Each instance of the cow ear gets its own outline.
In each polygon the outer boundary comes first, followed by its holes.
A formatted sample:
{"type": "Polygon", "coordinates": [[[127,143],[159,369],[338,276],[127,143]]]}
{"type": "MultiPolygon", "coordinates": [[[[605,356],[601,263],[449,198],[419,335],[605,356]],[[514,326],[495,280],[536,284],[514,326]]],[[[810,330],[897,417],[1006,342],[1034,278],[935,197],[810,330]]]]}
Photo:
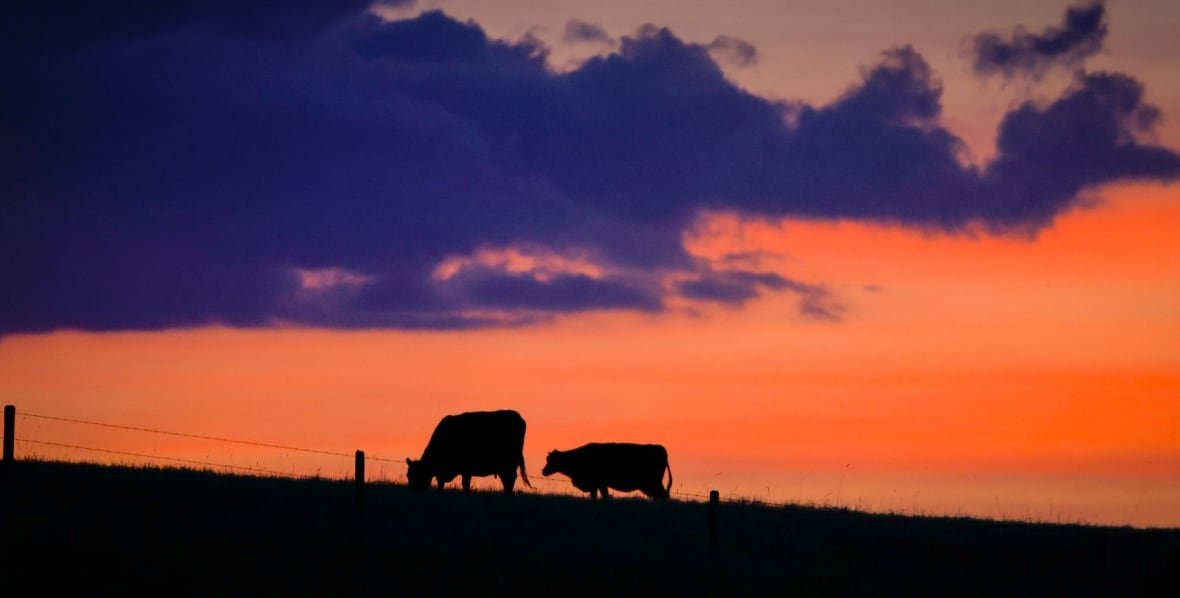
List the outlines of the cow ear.
{"type": "Polygon", "coordinates": [[[413,460],[407,457],[406,459],[406,463],[407,465],[411,465],[413,464],[413,460]]]}

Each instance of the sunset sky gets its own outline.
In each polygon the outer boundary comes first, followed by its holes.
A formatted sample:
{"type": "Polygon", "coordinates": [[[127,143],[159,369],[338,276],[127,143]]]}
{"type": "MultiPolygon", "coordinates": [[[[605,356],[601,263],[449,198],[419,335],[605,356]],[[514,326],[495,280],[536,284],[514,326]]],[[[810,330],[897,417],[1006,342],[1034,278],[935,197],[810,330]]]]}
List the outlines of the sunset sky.
{"type": "MultiPolygon", "coordinates": [[[[72,3],[16,9],[0,28],[6,96],[0,103],[0,400],[26,413],[374,456],[372,475],[398,481],[442,415],[512,407],[528,420],[525,460],[537,480],[547,451],[595,441],[659,442],[669,449],[675,492],[857,507],[868,510],[1180,527],[1180,77],[1180,12],[1170,0],[1111,0],[1106,3],[828,0],[701,2],[444,1],[298,2],[275,9],[268,3],[72,3]]],[[[21,417],[16,438],[309,475],[347,475],[351,459],[21,417]]],[[[141,463],[145,458],[19,441],[17,455],[141,463]]],[[[569,491],[559,483],[537,483],[538,491],[569,491]]]]}

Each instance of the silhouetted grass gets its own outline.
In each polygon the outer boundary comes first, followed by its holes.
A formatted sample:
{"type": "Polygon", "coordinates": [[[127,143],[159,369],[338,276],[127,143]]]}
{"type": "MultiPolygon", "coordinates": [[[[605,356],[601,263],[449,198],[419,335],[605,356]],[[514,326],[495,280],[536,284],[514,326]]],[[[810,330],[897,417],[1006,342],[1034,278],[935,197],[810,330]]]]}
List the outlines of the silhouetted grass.
{"type": "Polygon", "coordinates": [[[619,499],[606,502],[555,496],[414,492],[398,485],[369,485],[364,515],[354,514],[352,484],[344,481],[262,478],[177,469],[141,468],[18,461],[13,486],[6,488],[0,539],[6,553],[0,566],[0,584],[29,589],[20,595],[52,594],[64,589],[146,592],[157,595],[457,594],[596,595],[841,595],[1134,596],[1146,593],[1180,545],[1180,530],[1148,530],[866,514],[847,510],[722,503],[717,552],[709,550],[706,504],[619,499]]]}

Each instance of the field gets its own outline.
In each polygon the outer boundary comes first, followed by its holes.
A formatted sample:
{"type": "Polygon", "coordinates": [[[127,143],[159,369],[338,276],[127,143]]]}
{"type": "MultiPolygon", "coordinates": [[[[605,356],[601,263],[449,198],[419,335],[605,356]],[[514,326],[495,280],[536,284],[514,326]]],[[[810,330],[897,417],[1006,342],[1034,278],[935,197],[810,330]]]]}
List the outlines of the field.
{"type": "Polygon", "coordinates": [[[718,541],[710,546],[707,504],[674,501],[662,504],[626,498],[595,502],[572,497],[446,492],[416,493],[397,485],[369,484],[363,513],[356,513],[351,482],[248,477],[190,470],[21,461],[4,493],[0,582],[5,595],[46,595],[60,592],[130,592],[160,595],[401,595],[474,593],[484,595],[765,595],[1106,596],[1174,595],[1177,589],[1180,530],[1154,530],[867,514],[844,510],[722,502],[718,511],[718,541]]]}

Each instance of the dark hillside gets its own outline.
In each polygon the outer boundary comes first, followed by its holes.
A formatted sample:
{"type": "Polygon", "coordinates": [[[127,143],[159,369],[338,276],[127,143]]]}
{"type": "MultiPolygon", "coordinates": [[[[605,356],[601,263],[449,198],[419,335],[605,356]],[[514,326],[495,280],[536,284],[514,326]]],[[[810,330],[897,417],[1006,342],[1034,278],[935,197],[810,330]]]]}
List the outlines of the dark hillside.
{"type": "Polygon", "coordinates": [[[602,502],[555,496],[413,492],[401,486],[369,485],[362,517],[353,512],[353,486],[348,482],[245,477],[184,470],[18,462],[0,525],[4,553],[0,576],[6,595],[45,595],[62,590],[122,590],[159,595],[391,594],[662,595],[825,595],[1138,596],[1156,584],[1180,546],[1180,530],[1148,530],[875,515],[844,511],[722,503],[718,551],[709,553],[706,504],[675,502],[660,504],[626,498],[602,502]]]}

